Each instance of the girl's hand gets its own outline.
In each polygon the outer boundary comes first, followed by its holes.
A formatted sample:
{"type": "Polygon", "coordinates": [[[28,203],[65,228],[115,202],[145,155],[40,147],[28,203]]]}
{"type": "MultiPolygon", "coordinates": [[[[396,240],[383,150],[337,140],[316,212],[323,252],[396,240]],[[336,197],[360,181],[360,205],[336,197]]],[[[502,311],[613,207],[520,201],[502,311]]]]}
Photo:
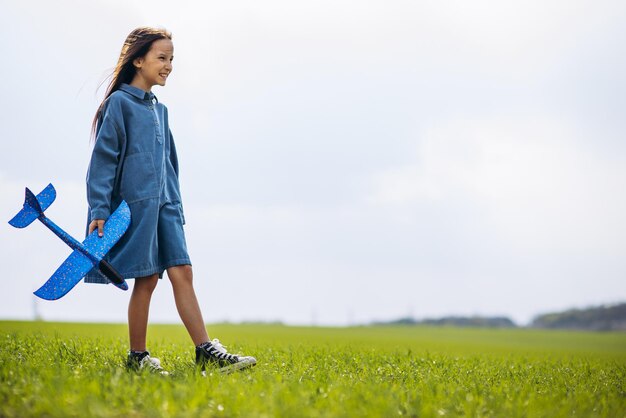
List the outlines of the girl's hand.
{"type": "Polygon", "coordinates": [[[98,219],[93,219],[89,225],[89,229],[88,234],[91,234],[97,227],[98,231],[98,236],[101,237],[103,236],[103,228],[105,221],[106,220],[98,219]]]}

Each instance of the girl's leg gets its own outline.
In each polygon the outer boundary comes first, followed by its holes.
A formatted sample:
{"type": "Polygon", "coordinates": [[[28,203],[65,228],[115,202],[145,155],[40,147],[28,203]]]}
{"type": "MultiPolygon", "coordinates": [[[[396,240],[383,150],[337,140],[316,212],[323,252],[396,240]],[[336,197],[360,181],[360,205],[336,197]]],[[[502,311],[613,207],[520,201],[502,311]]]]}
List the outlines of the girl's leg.
{"type": "Polygon", "coordinates": [[[189,333],[191,338],[196,346],[196,364],[200,366],[204,375],[208,363],[213,364],[220,368],[220,372],[228,372],[245,369],[253,366],[257,363],[254,357],[229,354],[219,342],[215,341],[210,342],[193,286],[193,277],[191,265],[170,267],[167,272],[173,287],[176,305],[180,316],[189,333]]]}
{"type": "Polygon", "coordinates": [[[208,341],[209,339],[205,326],[203,318],[193,286],[193,274],[191,265],[183,265],[167,268],[167,274],[172,284],[176,306],[179,314],[191,338],[196,346],[208,341]]]}
{"type": "Polygon", "coordinates": [[[158,274],[135,279],[133,289],[128,308],[128,317],[130,344],[130,351],[146,351],[146,339],[149,309],[152,294],[158,282],[158,274]]]}

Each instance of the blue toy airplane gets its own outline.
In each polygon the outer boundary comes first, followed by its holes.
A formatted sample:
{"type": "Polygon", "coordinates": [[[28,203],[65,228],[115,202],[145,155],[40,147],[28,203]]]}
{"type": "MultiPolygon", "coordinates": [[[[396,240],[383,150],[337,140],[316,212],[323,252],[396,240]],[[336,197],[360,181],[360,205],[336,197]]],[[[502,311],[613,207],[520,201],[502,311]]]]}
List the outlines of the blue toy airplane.
{"type": "Polygon", "coordinates": [[[104,224],[104,237],[99,237],[96,229],[81,243],[76,240],[45,216],[43,212],[53,203],[56,197],[56,191],[51,183],[41,193],[36,196],[26,187],[24,206],[15,217],[9,221],[9,224],[17,228],[23,228],[31,224],[34,220],[38,219],[74,250],[70,255],[45,284],[33,293],[42,299],[51,300],[59,299],[69,292],[86,274],[96,266],[113,284],[123,290],[127,290],[128,286],[123,278],[103,257],[119,240],[126,231],[130,223],[130,210],[126,202],[122,201],[117,209],[104,224]]]}

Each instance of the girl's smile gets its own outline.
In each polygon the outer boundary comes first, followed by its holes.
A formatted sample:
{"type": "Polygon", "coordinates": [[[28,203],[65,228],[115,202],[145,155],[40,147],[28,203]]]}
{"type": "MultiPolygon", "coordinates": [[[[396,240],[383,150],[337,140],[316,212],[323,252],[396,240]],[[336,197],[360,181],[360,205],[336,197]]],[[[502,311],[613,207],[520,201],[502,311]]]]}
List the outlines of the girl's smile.
{"type": "Polygon", "coordinates": [[[135,59],[133,63],[136,69],[136,74],[130,84],[143,90],[149,92],[154,85],[165,85],[168,77],[172,70],[173,52],[173,44],[171,40],[167,39],[161,39],[152,43],[150,50],[144,57],[135,59]]]}

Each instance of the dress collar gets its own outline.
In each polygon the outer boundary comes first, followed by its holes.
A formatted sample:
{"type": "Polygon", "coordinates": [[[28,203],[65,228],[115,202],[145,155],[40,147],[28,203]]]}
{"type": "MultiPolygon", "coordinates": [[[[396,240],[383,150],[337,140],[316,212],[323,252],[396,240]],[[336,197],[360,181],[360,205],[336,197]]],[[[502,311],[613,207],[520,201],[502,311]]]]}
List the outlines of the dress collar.
{"type": "Polygon", "coordinates": [[[141,100],[146,100],[159,102],[155,95],[151,92],[146,92],[143,90],[125,83],[122,83],[119,88],[121,90],[132,95],[133,96],[141,100]]]}

